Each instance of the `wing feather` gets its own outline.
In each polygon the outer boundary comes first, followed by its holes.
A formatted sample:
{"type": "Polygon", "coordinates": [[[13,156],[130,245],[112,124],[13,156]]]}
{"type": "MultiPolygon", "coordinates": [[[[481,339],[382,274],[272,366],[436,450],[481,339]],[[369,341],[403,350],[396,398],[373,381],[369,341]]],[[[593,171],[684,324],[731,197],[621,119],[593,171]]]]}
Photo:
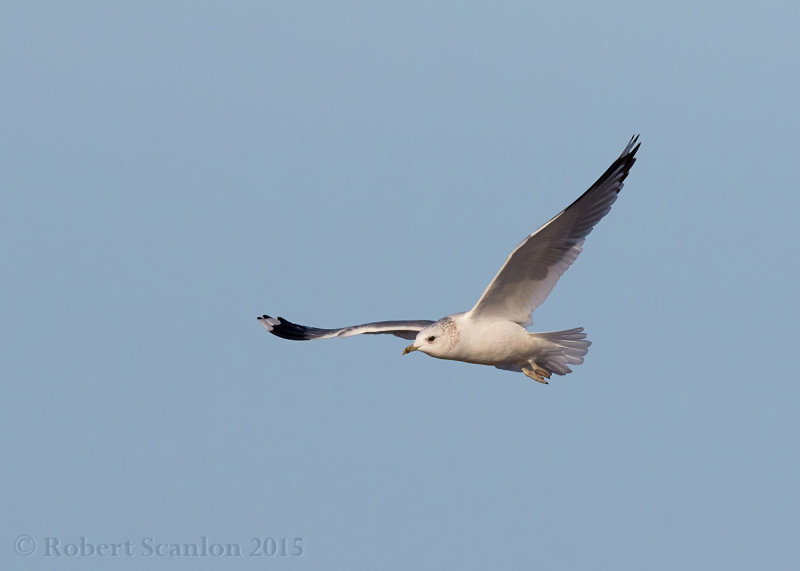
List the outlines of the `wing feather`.
{"type": "Polygon", "coordinates": [[[294,340],[302,340],[323,339],[341,337],[348,337],[361,334],[391,334],[404,339],[414,340],[419,331],[435,322],[427,320],[403,321],[383,321],[364,324],[335,329],[325,329],[295,324],[281,317],[274,318],[266,315],[257,318],[260,323],[272,334],[285,339],[294,340]]]}
{"type": "Polygon", "coordinates": [[[593,185],[569,206],[529,236],[511,252],[506,261],[469,314],[473,316],[505,319],[525,325],[531,324],[531,313],[544,301],[568,267],[575,261],[582,250],[585,238],[599,221],[609,212],[633,164],[640,145],[637,134],[631,139],[617,159],[593,185]]]}

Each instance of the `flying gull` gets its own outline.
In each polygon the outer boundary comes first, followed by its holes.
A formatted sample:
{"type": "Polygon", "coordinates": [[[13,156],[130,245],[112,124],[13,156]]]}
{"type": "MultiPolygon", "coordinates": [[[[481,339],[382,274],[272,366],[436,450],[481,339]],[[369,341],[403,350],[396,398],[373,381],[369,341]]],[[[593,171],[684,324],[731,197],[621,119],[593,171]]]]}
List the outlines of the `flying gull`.
{"type": "Polygon", "coordinates": [[[581,364],[590,344],[582,327],[559,331],[539,333],[528,332],[526,327],[532,324],[532,312],[545,300],[560,278],[582,251],[585,239],[595,226],[610,210],[634,162],[640,145],[637,134],[627,144],[621,154],[595,183],[569,206],[529,236],[513,250],[474,307],[468,311],[446,316],[438,320],[382,321],[334,329],[324,329],[295,324],[281,317],[262,316],[257,319],[272,335],[291,340],[304,340],[346,337],[362,334],[390,334],[413,341],[403,352],[421,351],[433,357],[494,366],[500,369],[520,372],[545,385],[552,374],[563,375],[571,372],[569,365],[581,364]]]}

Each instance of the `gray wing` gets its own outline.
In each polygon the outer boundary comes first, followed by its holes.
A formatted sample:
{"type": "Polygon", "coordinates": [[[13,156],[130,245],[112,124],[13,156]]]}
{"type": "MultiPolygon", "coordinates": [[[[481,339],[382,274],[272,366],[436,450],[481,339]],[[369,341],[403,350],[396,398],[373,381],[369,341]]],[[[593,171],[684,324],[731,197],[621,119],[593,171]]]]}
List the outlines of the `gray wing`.
{"type": "Polygon", "coordinates": [[[384,321],[351,326],[337,329],[325,329],[295,324],[281,317],[274,318],[266,315],[257,318],[260,323],[272,334],[285,339],[294,340],[305,340],[347,337],[362,334],[390,334],[413,341],[419,331],[435,322],[427,320],[403,321],[384,321]]]}
{"type": "Polygon", "coordinates": [[[609,212],[635,160],[635,155],[640,145],[636,134],[628,143],[621,154],[599,179],[582,195],[564,210],[524,240],[508,257],[505,263],[471,311],[472,316],[504,319],[526,325],[531,324],[531,312],[544,301],[568,267],[572,264],[581,252],[585,238],[601,218],[609,212]]]}

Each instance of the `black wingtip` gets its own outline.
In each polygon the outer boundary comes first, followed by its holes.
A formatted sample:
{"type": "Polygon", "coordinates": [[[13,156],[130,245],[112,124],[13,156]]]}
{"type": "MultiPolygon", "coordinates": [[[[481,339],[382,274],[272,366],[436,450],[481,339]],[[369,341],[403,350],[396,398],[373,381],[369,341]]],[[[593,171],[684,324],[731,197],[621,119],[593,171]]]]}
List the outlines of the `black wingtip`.
{"type": "Polygon", "coordinates": [[[617,180],[620,183],[615,192],[619,193],[622,188],[623,184],[636,160],[635,156],[641,145],[639,138],[639,134],[635,134],[631,138],[628,144],[626,145],[621,154],[608,168],[605,172],[590,188],[587,193],[602,184],[608,178],[619,172],[617,180]]]}
{"type": "Polygon", "coordinates": [[[630,140],[619,156],[594,183],[577,199],[565,209],[565,211],[573,208],[588,196],[606,183],[609,179],[613,178],[617,183],[615,190],[616,195],[620,192],[627,177],[636,160],[635,154],[640,147],[639,135],[637,134],[632,136],[630,140]]]}
{"type": "Polygon", "coordinates": [[[312,338],[312,334],[323,331],[316,328],[311,328],[293,323],[281,317],[273,318],[265,314],[257,318],[258,321],[264,321],[268,320],[277,321],[277,323],[267,322],[267,330],[272,334],[283,339],[294,340],[308,340],[312,338]]]}
{"type": "Polygon", "coordinates": [[[638,134],[633,135],[623,151],[623,155],[619,158],[629,157],[633,157],[641,146],[641,142],[639,140],[640,135],[638,134]]]}

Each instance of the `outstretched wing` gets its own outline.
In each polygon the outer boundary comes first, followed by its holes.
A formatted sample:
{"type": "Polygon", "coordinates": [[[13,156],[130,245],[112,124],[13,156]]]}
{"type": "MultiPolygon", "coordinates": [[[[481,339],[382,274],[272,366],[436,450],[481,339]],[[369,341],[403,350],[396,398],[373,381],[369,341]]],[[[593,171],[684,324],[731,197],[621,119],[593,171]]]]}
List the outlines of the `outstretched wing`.
{"type": "Polygon", "coordinates": [[[581,252],[585,238],[601,218],[609,212],[635,160],[635,155],[640,145],[636,134],[628,143],[619,157],[591,187],[568,207],[524,240],[508,257],[505,263],[471,311],[472,316],[505,319],[525,325],[531,324],[531,312],[544,301],[568,267],[572,264],[581,252]]]}
{"type": "Polygon", "coordinates": [[[274,318],[266,315],[257,318],[260,323],[272,334],[285,339],[294,340],[306,340],[342,337],[348,337],[361,334],[391,334],[409,340],[415,339],[418,332],[435,322],[427,320],[405,321],[384,321],[351,326],[337,329],[324,329],[295,324],[281,317],[274,318]]]}

